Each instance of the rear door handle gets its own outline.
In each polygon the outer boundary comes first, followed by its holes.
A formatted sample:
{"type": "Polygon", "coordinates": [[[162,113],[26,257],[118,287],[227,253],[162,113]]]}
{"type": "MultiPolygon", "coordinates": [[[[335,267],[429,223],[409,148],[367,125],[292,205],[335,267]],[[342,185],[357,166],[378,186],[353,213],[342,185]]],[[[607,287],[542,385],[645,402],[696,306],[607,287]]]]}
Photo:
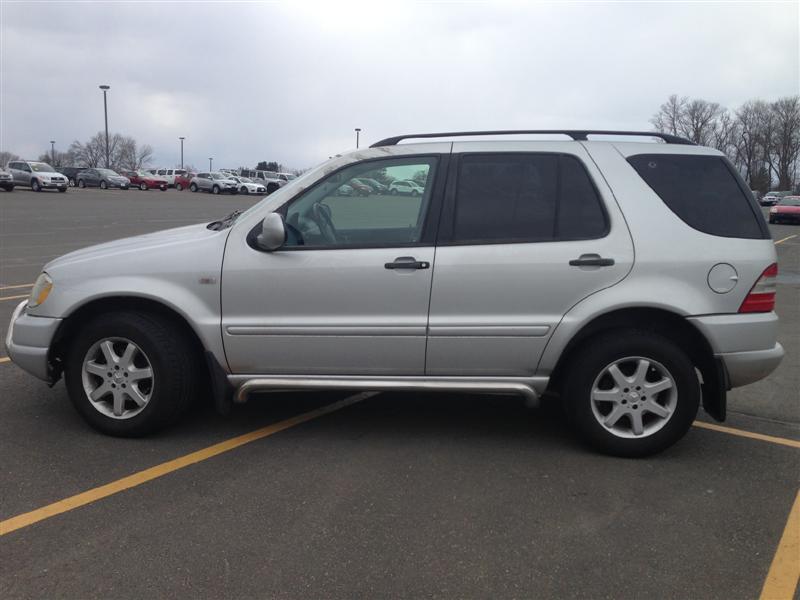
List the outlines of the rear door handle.
{"type": "Polygon", "coordinates": [[[604,258],[597,254],[582,254],[579,258],[568,261],[570,266],[613,266],[616,261],[612,258],[604,258]]]}
{"type": "Polygon", "coordinates": [[[394,260],[394,262],[386,263],[384,265],[386,269],[394,270],[399,269],[411,269],[415,270],[422,269],[427,269],[430,267],[430,263],[426,261],[418,261],[413,257],[409,257],[399,257],[394,260]]]}

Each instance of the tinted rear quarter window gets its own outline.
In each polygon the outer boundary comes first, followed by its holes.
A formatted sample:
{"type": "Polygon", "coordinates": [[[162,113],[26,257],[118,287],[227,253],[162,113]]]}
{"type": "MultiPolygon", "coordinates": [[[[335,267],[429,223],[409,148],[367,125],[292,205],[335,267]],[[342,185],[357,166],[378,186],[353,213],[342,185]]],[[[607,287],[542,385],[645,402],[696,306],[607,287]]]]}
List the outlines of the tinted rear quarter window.
{"type": "Polygon", "coordinates": [[[628,161],[642,178],[677,216],[694,229],[715,236],[755,239],[768,238],[769,234],[759,211],[751,194],[746,193],[734,171],[723,157],[714,156],[656,154],[643,154],[629,157],[628,161]]]}
{"type": "Polygon", "coordinates": [[[503,243],[577,240],[603,237],[608,231],[607,219],[598,195],[584,167],[577,158],[567,155],[540,153],[464,155],[460,163],[456,195],[453,234],[454,241],[461,243],[503,243]]]}

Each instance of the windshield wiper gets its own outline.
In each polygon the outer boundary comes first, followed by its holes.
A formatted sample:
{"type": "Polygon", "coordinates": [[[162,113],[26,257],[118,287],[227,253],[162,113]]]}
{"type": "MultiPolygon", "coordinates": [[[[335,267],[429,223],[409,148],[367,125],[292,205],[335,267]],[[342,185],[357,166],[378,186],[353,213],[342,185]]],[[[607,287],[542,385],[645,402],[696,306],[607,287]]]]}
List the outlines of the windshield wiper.
{"type": "Polygon", "coordinates": [[[221,220],[212,222],[208,224],[207,228],[212,230],[216,230],[218,231],[225,228],[230,227],[233,223],[244,211],[237,209],[225,217],[221,220]]]}

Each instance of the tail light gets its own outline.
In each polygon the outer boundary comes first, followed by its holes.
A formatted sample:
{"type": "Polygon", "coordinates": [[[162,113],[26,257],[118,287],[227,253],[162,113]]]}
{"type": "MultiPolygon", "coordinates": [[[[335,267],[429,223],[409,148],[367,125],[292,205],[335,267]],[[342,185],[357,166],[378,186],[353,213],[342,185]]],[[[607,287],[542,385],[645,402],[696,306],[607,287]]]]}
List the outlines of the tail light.
{"type": "Polygon", "coordinates": [[[767,267],[751,289],[741,305],[738,312],[743,313],[769,312],[775,309],[776,280],[778,273],[778,265],[774,263],[767,267]]]}

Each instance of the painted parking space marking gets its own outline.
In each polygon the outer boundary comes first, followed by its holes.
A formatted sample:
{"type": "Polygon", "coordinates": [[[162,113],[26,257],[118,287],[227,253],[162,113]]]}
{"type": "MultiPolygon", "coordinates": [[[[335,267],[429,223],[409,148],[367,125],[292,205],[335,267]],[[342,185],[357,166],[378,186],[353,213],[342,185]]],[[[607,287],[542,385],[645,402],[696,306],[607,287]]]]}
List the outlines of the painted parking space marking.
{"type": "Polygon", "coordinates": [[[11,300],[27,298],[31,295],[29,294],[22,294],[24,295],[6,296],[0,296],[0,301],[4,301],[11,300]]]}
{"type": "Polygon", "coordinates": [[[33,287],[34,283],[29,283],[31,284],[22,284],[12,285],[0,286],[0,291],[4,290],[15,289],[21,289],[33,287]]]}
{"type": "Polygon", "coordinates": [[[700,421],[694,421],[693,426],[700,428],[720,432],[736,436],[763,441],[771,443],[800,449],[800,440],[796,440],[780,437],[767,435],[729,427],[700,421]]]}
{"type": "Polygon", "coordinates": [[[234,449],[344,408],[376,395],[374,392],[363,392],[313,410],[255,430],[160,464],[114,481],[0,522],[0,537],[60,514],[71,511],[126,490],[143,484],[189,466],[209,459],[234,449]]]}
{"type": "Polygon", "coordinates": [[[10,358],[8,357],[0,357],[0,363],[5,363],[10,362],[10,358]]]}
{"type": "Polygon", "coordinates": [[[775,242],[774,244],[777,245],[782,243],[790,239],[792,239],[798,236],[800,234],[793,234],[775,242]]]}
{"type": "Polygon", "coordinates": [[[796,496],[776,552],[774,556],[760,596],[760,600],[791,600],[795,595],[800,577],[800,491],[796,496]]]}

